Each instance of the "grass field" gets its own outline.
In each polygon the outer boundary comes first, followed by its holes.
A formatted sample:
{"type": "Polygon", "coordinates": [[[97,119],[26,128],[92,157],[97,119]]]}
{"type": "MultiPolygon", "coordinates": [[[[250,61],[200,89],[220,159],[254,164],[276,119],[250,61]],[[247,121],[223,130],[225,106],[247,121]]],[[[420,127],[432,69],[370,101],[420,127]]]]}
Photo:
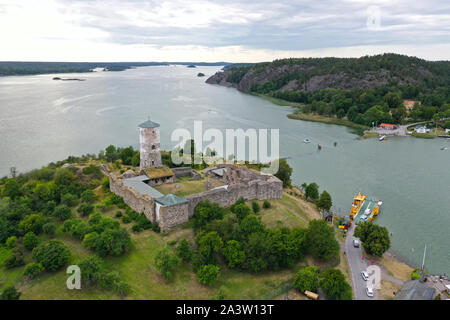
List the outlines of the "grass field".
{"type": "Polygon", "coordinates": [[[352,131],[354,133],[360,136],[364,136],[364,131],[369,128],[363,125],[357,124],[348,120],[345,118],[339,119],[335,117],[330,117],[314,114],[308,113],[310,114],[300,113],[288,114],[288,118],[293,119],[306,121],[326,123],[327,124],[341,125],[349,127],[352,131]]]}
{"type": "MultiPolygon", "coordinates": [[[[164,194],[168,194],[171,193],[181,197],[202,192],[205,191],[205,187],[206,179],[199,180],[195,180],[179,179],[178,182],[174,183],[159,185],[154,188],[164,194]]],[[[217,187],[225,184],[216,179],[209,179],[212,183],[213,187],[217,187]]]]}
{"type": "MultiPolygon", "coordinates": [[[[169,283],[155,270],[154,259],[159,248],[185,238],[193,242],[194,234],[189,224],[181,225],[166,233],[159,234],[149,230],[138,233],[131,232],[132,223],[126,224],[121,223],[122,226],[130,230],[132,245],[131,249],[125,254],[119,257],[108,257],[104,259],[106,268],[111,271],[118,271],[121,278],[130,284],[132,291],[125,299],[211,299],[217,292],[219,288],[223,291],[226,299],[269,299],[276,298],[287,284],[290,284],[297,270],[301,267],[306,265],[306,261],[301,261],[291,269],[286,269],[276,272],[269,272],[258,274],[253,274],[227,268],[225,264],[221,266],[222,274],[214,287],[205,286],[199,283],[190,263],[184,263],[175,270],[173,280],[169,283]]],[[[84,287],[80,290],[69,290],[66,286],[67,275],[64,268],[56,272],[46,272],[32,280],[25,280],[23,276],[24,266],[7,270],[1,265],[9,250],[0,246],[0,292],[5,286],[14,285],[22,294],[21,299],[80,299],[84,300],[95,299],[121,299],[113,291],[103,290],[93,287],[84,287]]],[[[271,200],[271,209],[262,209],[262,201],[258,201],[261,207],[259,214],[266,225],[270,227],[275,227],[280,225],[293,227],[297,226],[306,227],[308,222],[312,218],[318,218],[319,214],[312,204],[285,192],[282,199],[271,200]]],[[[63,242],[69,247],[72,254],[69,264],[75,264],[81,259],[94,254],[81,245],[81,241],[61,231],[61,225],[57,231],[55,237],[63,242]]],[[[103,215],[113,217],[119,208],[112,205],[103,215]]],[[[101,189],[97,189],[99,200],[103,199],[104,195],[101,189]]],[[[31,253],[27,252],[26,263],[31,262],[31,253]]],[[[191,181],[197,183],[204,185],[204,181],[191,181]]]]}

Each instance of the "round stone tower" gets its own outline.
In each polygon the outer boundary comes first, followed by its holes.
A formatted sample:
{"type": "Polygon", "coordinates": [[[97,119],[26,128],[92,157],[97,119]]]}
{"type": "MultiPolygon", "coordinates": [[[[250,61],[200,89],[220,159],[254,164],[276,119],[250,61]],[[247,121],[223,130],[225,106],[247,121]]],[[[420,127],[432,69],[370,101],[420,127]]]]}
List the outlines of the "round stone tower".
{"type": "Polygon", "coordinates": [[[161,167],[162,165],[160,147],[160,133],[159,124],[149,120],[139,125],[140,135],[140,169],[146,169],[150,168],[161,167]]]}

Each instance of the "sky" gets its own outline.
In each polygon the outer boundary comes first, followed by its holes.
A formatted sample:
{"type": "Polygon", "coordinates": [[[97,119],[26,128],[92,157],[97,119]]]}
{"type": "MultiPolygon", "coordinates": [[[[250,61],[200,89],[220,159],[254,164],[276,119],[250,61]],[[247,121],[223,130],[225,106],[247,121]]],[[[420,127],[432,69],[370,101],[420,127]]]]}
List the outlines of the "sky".
{"type": "Polygon", "coordinates": [[[91,0],[0,0],[0,61],[197,61],[258,62],[291,57],[356,57],[391,52],[415,56],[429,60],[450,60],[450,0],[302,0],[298,1],[234,0],[219,1],[199,0],[148,1],[144,0],[91,0]]]}

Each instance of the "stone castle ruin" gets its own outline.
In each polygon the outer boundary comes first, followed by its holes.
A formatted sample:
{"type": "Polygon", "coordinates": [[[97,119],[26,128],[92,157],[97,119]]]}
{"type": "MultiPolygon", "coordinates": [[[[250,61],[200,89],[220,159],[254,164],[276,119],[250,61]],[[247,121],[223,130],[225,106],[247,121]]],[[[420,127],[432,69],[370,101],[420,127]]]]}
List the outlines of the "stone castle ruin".
{"type": "Polygon", "coordinates": [[[256,199],[261,200],[281,198],[283,189],[282,181],[272,175],[262,174],[244,167],[231,164],[223,164],[204,169],[201,173],[206,176],[205,183],[205,191],[183,197],[172,194],[163,194],[157,190],[153,186],[172,183],[176,183],[177,179],[183,177],[190,177],[190,180],[198,180],[203,178],[190,167],[174,168],[170,169],[162,165],[159,136],[159,124],[149,120],[140,125],[140,141],[141,161],[139,174],[130,170],[121,175],[109,172],[104,168],[105,173],[109,176],[111,192],[121,197],[128,206],[137,212],[144,213],[151,222],[157,221],[162,231],[166,231],[177,225],[187,222],[194,213],[195,208],[199,202],[207,200],[215,202],[224,207],[228,207],[241,197],[250,200],[256,199]],[[216,182],[221,185],[215,188],[212,181],[216,182]]]}

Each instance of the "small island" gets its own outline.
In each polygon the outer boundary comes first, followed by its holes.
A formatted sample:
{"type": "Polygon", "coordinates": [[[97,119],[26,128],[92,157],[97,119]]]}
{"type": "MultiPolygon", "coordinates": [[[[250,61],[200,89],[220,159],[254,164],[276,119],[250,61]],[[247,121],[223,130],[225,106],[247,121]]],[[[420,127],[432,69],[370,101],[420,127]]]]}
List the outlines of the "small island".
{"type": "Polygon", "coordinates": [[[67,78],[53,77],[53,80],[69,81],[84,81],[87,79],[75,78],[67,78]]]}
{"type": "Polygon", "coordinates": [[[205,74],[200,72],[200,73],[197,74],[198,77],[204,77],[205,75],[205,74]]]}
{"type": "Polygon", "coordinates": [[[192,64],[187,66],[189,68],[196,68],[196,66],[192,64]]]}

